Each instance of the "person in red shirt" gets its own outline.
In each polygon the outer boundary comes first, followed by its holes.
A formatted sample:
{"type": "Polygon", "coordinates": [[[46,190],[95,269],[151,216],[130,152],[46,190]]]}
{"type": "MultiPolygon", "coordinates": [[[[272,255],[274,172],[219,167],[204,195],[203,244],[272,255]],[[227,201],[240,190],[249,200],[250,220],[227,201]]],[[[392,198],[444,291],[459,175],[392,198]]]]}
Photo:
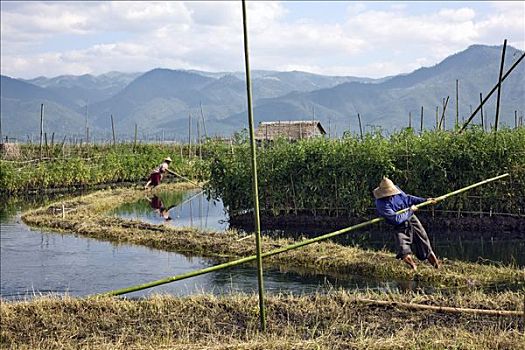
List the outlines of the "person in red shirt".
{"type": "Polygon", "coordinates": [[[150,184],[154,187],[153,188],[159,185],[165,173],[168,172],[173,174],[174,173],[169,170],[169,165],[172,161],[170,157],[166,157],[160,165],[160,166],[153,170],[150,175],[148,181],[144,187],[144,189],[148,189],[148,188],[150,184]]]}

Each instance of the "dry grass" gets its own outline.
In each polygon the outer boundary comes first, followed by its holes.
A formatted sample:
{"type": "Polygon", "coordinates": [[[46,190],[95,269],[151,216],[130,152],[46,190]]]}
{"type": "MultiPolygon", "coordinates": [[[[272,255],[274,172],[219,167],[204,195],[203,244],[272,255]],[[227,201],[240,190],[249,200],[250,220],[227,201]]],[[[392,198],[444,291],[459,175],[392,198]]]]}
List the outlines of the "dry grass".
{"type": "Polygon", "coordinates": [[[523,292],[507,292],[488,296],[480,292],[459,293],[451,295],[389,294],[363,293],[353,294],[342,291],[335,291],[326,295],[316,294],[307,296],[273,295],[266,299],[268,327],[266,335],[259,332],[257,296],[240,294],[225,296],[200,295],[181,298],[170,296],[156,296],[146,299],[132,300],[108,298],[85,299],[65,298],[43,298],[22,302],[1,302],[1,331],[0,344],[2,348],[39,349],[71,349],[76,348],[119,349],[335,349],[361,348],[390,349],[443,349],[447,348],[474,349],[524,349],[524,321],[522,317],[501,317],[409,311],[390,307],[361,304],[355,298],[368,298],[423,303],[433,305],[523,310],[523,292]]]}
{"type": "MultiPolygon", "coordinates": [[[[64,202],[67,214],[63,219],[61,215],[62,202],[25,213],[22,218],[27,224],[54,230],[79,234],[116,243],[136,244],[167,251],[176,251],[182,254],[215,258],[219,260],[229,260],[254,254],[254,238],[242,239],[238,233],[230,231],[224,233],[214,232],[202,232],[189,228],[184,229],[161,225],[156,225],[113,217],[108,217],[105,213],[123,203],[141,198],[144,194],[143,190],[131,189],[115,189],[100,191],[64,202]]],[[[286,269],[298,271],[305,270],[340,276],[348,274],[380,278],[399,279],[416,279],[430,283],[439,287],[452,286],[481,286],[495,284],[510,284],[523,285],[525,278],[525,270],[511,266],[484,265],[457,261],[445,261],[441,270],[435,270],[427,264],[421,264],[417,276],[390,253],[383,251],[375,251],[354,247],[347,247],[326,241],[266,258],[265,263],[286,269]]],[[[263,252],[294,243],[291,239],[275,239],[263,237],[263,252]]],[[[184,189],[190,186],[183,184],[163,185],[160,189],[184,189]]]]}

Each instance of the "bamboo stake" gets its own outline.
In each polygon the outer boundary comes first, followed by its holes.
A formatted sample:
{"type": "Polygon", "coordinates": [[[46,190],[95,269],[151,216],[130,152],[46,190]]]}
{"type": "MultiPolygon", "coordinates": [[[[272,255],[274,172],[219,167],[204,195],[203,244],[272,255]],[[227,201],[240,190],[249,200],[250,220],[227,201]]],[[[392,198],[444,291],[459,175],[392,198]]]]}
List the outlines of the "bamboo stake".
{"type": "Polygon", "coordinates": [[[44,109],[44,105],[42,102],[41,106],[40,123],[40,158],[42,158],[42,154],[43,138],[43,125],[44,109]]]}
{"type": "Polygon", "coordinates": [[[456,79],[456,124],[454,127],[455,129],[459,128],[459,80],[456,79]]]}
{"type": "Polygon", "coordinates": [[[410,111],[409,113],[409,119],[408,128],[412,128],[412,116],[410,111]]]}
{"type": "Polygon", "coordinates": [[[203,126],[205,138],[206,140],[208,137],[208,135],[206,127],[205,118],[203,112],[202,104],[200,101],[200,109],[201,115],[203,126]]]}
{"type": "Polygon", "coordinates": [[[202,160],[202,147],[201,142],[200,127],[200,123],[197,117],[197,138],[199,153],[199,159],[202,160]]]}
{"type": "Polygon", "coordinates": [[[524,52],[508,70],[505,74],[500,80],[493,88],[485,97],[482,102],[471,115],[459,131],[459,133],[463,132],[479,110],[482,106],[488,99],[496,90],[502,83],[525,57],[525,53],[524,52]]]}
{"type": "Polygon", "coordinates": [[[191,113],[189,113],[188,126],[188,159],[191,159],[191,147],[192,143],[191,136],[191,113]]]}
{"type": "Polygon", "coordinates": [[[47,132],[45,132],[44,135],[45,145],[45,149],[46,157],[50,156],[49,155],[48,140],[47,136],[47,132]]]}
{"type": "Polygon", "coordinates": [[[494,127],[494,131],[497,131],[498,129],[499,116],[500,104],[501,88],[501,84],[504,66],[506,48],[507,44],[507,39],[504,40],[504,41],[500,66],[497,94],[496,109],[495,123],[494,127]]]}
{"type": "MultiPolygon", "coordinates": [[[[142,290],[161,285],[193,277],[246,263],[257,259],[258,255],[254,255],[202,269],[142,284],[130,287],[110,291],[93,296],[112,296],[121,295],[142,290]]],[[[368,221],[333,232],[313,238],[304,240],[287,246],[278,248],[261,254],[261,257],[268,257],[315,243],[344,234],[374,224],[384,221],[384,219],[379,217],[368,221]]],[[[435,198],[436,203],[442,201],[450,197],[467,191],[476,187],[510,176],[506,173],[501,175],[481,181],[435,198]]],[[[420,208],[434,204],[432,201],[427,201],[415,206],[420,208]]],[[[401,214],[409,210],[409,208],[406,208],[395,213],[401,214]]]]}
{"type": "Polygon", "coordinates": [[[423,127],[424,115],[424,108],[425,107],[421,106],[420,123],[420,135],[423,131],[423,127]]]}
{"type": "Polygon", "coordinates": [[[90,142],[89,141],[89,135],[88,118],[88,103],[86,103],[85,120],[86,139],[86,143],[90,142]]]}
{"type": "Polygon", "coordinates": [[[441,129],[445,130],[445,116],[446,108],[448,104],[449,98],[449,96],[448,95],[446,99],[447,100],[443,99],[443,106],[442,115],[440,120],[438,129],[441,130],[441,129]]]}
{"type": "Polygon", "coordinates": [[[436,119],[435,130],[438,130],[439,122],[439,106],[436,106],[436,119]]]}
{"type": "Polygon", "coordinates": [[[135,150],[137,141],[137,134],[138,130],[137,123],[135,123],[134,136],[133,150],[135,150]]]}
{"type": "Polygon", "coordinates": [[[482,94],[480,91],[480,107],[481,123],[482,128],[483,132],[485,130],[484,123],[483,106],[483,101],[482,94]]]}
{"type": "Polygon", "coordinates": [[[514,117],[515,121],[515,129],[519,128],[518,127],[518,123],[517,110],[515,110],[514,115],[515,119],[514,117]]]}
{"type": "Polygon", "coordinates": [[[360,134],[361,142],[363,139],[363,132],[361,118],[359,113],[357,114],[359,123],[360,134]]]}
{"type": "Polygon", "coordinates": [[[115,131],[113,115],[111,113],[111,119],[112,131],[113,141],[113,145],[116,146],[116,140],[115,131]]]}
{"type": "Polygon", "coordinates": [[[369,304],[381,305],[396,306],[408,309],[421,310],[426,310],[444,313],[451,313],[458,314],[465,313],[481,315],[506,316],[519,316],[523,315],[523,311],[505,310],[481,309],[465,308],[429,305],[411,303],[407,303],[395,301],[376,300],[364,298],[356,298],[355,301],[364,303],[369,304]]]}
{"type": "Polygon", "coordinates": [[[257,168],[253,113],[251,84],[249,58],[247,21],[246,5],[245,0],[242,0],[243,27],[244,41],[244,50],[245,62],[246,80],[248,115],[251,149],[252,171],[253,198],[254,204],[254,215],[256,246],[257,272],[258,281],[259,307],[261,327],[263,333],[266,329],[266,313],[264,303],[264,288],[263,271],[261,235],[259,206],[257,168]]]}

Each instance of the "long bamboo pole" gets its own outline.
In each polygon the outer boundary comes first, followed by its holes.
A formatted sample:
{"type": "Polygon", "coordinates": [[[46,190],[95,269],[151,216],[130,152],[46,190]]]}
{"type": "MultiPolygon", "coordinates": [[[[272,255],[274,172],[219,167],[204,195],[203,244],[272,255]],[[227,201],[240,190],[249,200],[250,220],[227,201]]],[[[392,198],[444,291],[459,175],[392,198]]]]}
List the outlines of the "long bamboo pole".
{"type": "Polygon", "coordinates": [[[261,235],[259,206],[257,168],[256,155],[256,149],[254,131],[253,109],[252,102],[251,82],[250,73],[248,39],[247,20],[246,5],[245,0],[242,0],[243,29],[244,43],[245,68],[246,76],[247,101],[248,109],[248,117],[250,137],[251,155],[253,196],[254,206],[254,215],[256,246],[257,272],[258,282],[259,306],[261,327],[262,331],[266,331],[266,315],[264,303],[264,286],[263,273],[262,252],[261,235]]]}
{"type": "MultiPolygon", "coordinates": [[[[103,295],[112,296],[121,295],[142,290],[161,285],[193,277],[246,263],[257,259],[257,255],[254,255],[206,268],[200,270],[194,271],[139,285],[106,292],[98,295],[103,295]]],[[[374,219],[352,226],[320,236],[295,243],[291,245],[275,249],[261,254],[263,258],[275,255],[305,246],[331,238],[377,223],[384,221],[384,218],[374,218],[374,219]]],[[[436,203],[442,201],[450,197],[467,191],[473,188],[510,176],[506,173],[501,175],[481,181],[435,198],[436,203]]],[[[427,201],[415,206],[419,208],[433,204],[433,201],[427,201]]],[[[395,213],[400,214],[406,212],[410,208],[406,208],[395,213]]]]}
{"type": "Polygon", "coordinates": [[[459,132],[460,134],[465,129],[472,120],[483,105],[494,92],[500,87],[502,83],[525,57],[525,53],[524,52],[508,70],[505,74],[500,80],[485,97],[482,102],[480,104],[463,125],[459,132]]]}

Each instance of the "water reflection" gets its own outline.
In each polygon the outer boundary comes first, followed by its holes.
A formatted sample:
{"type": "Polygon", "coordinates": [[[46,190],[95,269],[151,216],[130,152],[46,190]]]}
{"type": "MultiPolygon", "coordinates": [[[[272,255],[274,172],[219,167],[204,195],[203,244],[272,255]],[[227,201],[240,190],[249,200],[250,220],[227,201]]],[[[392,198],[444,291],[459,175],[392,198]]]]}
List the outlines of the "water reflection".
{"type": "MultiPolygon", "coordinates": [[[[525,266],[525,241],[514,239],[494,239],[481,236],[477,239],[463,239],[463,232],[441,232],[433,230],[427,230],[432,241],[432,245],[439,257],[444,258],[482,263],[497,264],[513,264],[519,266],[525,266]]],[[[173,204],[169,217],[174,219],[167,224],[181,227],[188,226],[195,227],[201,230],[223,231],[229,228],[228,218],[221,201],[208,201],[205,195],[200,191],[190,191],[188,192],[160,192],[156,194],[166,203],[173,204]]],[[[349,245],[378,250],[385,249],[395,253],[393,233],[387,229],[380,229],[376,227],[372,229],[355,231],[335,238],[336,242],[345,245],[349,245]]],[[[166,222],[147,205],[146,200],[140,200],[134,203],[128,203],[112,212],[113,215],[140,220],[156,224],[166,222]]],[[[315,237],[326,233],[332,230],[309,226],[281,229],[263,229],[262,234],[277,238],[282,237],[292,237],[296,239],[315,237]]],[[[240,231],[251,232],[251,227],[232,227],[240,231]]]]}
{"type": "Polygon", "coordinates": [[[130,219],[135,219],[154,224],[160,224],[162,223],[178,227],[194,227],[202,230],[225,231],[228,227],[228,218],[221,201],[208,200],[202,191],[198,190],[192,191],[164,191],[158,192],[152,197],[145,197],[137,201],[130,203],[125,203],[108,214],[130,219]],[[161,211],[161,206],[165,209],[162,215],[161,211]],[[166,221],[166,215],[170,218],[166,221]]]}

